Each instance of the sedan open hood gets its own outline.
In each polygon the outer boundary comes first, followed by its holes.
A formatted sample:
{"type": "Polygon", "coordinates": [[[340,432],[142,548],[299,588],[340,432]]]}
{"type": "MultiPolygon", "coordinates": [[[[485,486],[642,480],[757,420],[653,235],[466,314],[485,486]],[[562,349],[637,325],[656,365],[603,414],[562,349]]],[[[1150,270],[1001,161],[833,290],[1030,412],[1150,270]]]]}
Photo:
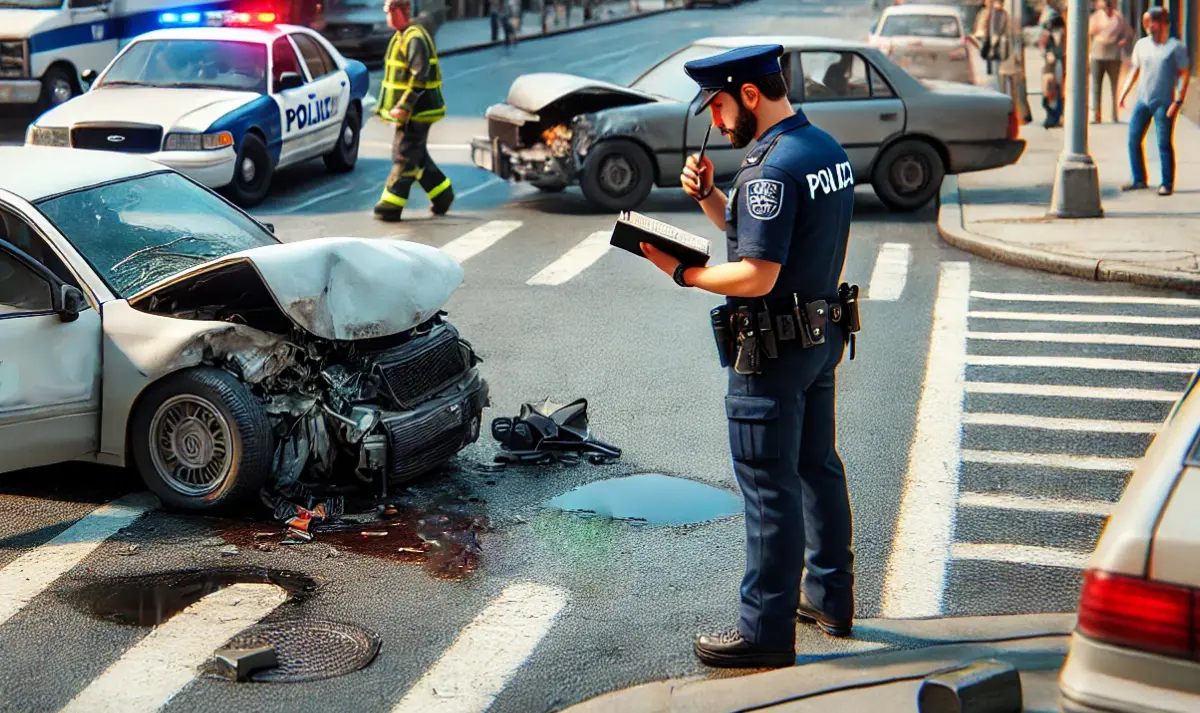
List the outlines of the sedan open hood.
{"type": "Polygon", "coordinates": [[[151,286],[129,299],[132,306],[161,314],[170,312],[161,303],[171,303],[179,313],[195,308],[204,297],[189,300],[189,293],[202,296],[208,283],[219,283],[239,271],[247,276],[236,281],[244,284],[252,268],[280,311],[297,326],[317,337],[336,340],[355,340],[388,336],[412,329],[434,316],[463,282],[463,269],[449,254],[431,246],[402,240],[349,238],[317,239],[256,247],[198,265],[151,286]]]}
{"type": "Polygon", "coordinates": [[[535,113],[564,98],[573,95],[587,95],[595,97],[616,97],[622,99],[621,104],[641,103],[663,101],[660,97],[616,84],[563,73],[534,73],[520,76],[512,83],[507,99],[507,103],[520,109],[535,113]]]}

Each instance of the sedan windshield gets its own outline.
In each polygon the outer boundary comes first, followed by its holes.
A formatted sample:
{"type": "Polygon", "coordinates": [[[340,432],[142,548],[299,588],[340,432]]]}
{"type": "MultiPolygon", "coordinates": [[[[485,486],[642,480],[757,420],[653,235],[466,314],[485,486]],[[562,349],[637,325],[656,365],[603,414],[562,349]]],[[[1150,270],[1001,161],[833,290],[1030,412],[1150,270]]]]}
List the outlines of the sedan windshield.
{"type": "Polygon", "coordinates": [[[257,223],[206,190],[175,173],[164,171],[61,195],[38,202],[37,207],[65,236],[118,297],[127,298],[155,282],[207,261],[247,249],[279,243],[272,235],[257,223]]]}
{"type": "Polygon", "coordinates": [[[654,95],[687,103],[700,92],[695,82],[684,72],[683,65],[689,61],[718,54],[724,49],[702,45],[692,45],[682,49],[661,62],[634,81],[629,87],[654,95]]]}
{"type": "Polygon", "coordinates": [[[222,89],[266,93],[267,51],[265,44],[228,41],[171,39],[167,40],[147,40],[136,43],[117,59],[98,84],[97,88],[119,86],[181,87],[222,89]]]}
{"type": "Polygon", "coordinates": [[[883,37],[920,37],[946,39],[960,39],[960,27],[957,17],[942,15],[892,15],[886,19],[879,33],[883,37]]]}

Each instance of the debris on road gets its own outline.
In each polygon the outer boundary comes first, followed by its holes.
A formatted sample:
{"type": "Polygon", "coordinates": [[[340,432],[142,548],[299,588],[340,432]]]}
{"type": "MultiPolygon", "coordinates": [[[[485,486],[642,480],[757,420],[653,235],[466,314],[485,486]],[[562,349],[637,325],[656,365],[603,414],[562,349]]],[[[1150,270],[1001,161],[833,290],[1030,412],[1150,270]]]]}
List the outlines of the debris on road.
{"type": "Polygon", "coordinates": [[[229,648],[217,650],[214,654],[215,665],[215,671],[232,681],[239,682],[249,681],[252,674],[262,670],[277,667],[279,662],[275,648],[270,645],[246,649],[239,649],[229,648]]]}
{"type": "MultiPolygon", "coordinates": [[[[201,673],[207,677],[250,682],[275,683],[314,681],[345,675],[364,668],[372,663],[380,650],[381,639],[376,633],[359,626],[337,621],[294,618],[252,626],[229,640],[214,658],[201,667],[201,673]],[[245,679],[230,677],[230,666],[218,659],[222,652],[252,652],[269,650],[274,653],[275,663],[248,671],[245,679]]],[[[265,654],[260,654],[264,665],[268,660],[265,654]]],[[[251,668],[255,662],[250,660],[244,667],[251,668]]]]}
{"type": "Polygon", "coordinates": [[[220,549],[220,554],[223,556],[234,556],[240,554],[239,548],[235,545],[228,545],[220,549]]]}
{"type": "Polygon", "coordinates": [[[575,463],[585,454],[593,464],[603,464],[621,456],[621,450],[594,437],[589,426],[587,413],[588,401],[581,398],[564,405],[555,404],[548,399],[537,405],[524,403],[517,418],[497,417],[492,422],[492,435],[502,448],[496,458],[496,462],[546,464],[557,462],[575,463]]]}
{"type": "Polygon", "coordinates": [[[136,544],[131,544],[126,547],[119,549],[115,554],[122,556],[130,556],[135,554],[140,550],[140,545],[136,544]]]}

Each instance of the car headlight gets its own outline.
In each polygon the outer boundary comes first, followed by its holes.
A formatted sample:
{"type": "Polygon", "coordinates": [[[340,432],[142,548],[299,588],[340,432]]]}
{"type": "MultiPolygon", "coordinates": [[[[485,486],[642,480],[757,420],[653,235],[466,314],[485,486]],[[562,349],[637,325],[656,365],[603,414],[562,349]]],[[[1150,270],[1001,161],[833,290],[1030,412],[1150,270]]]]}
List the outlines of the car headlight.
{"type": "Polygon", "coordinates": [[[31,126],[28,131],[26,139],[26,143],[32,145],[58,147],[70,147],[69,128],[55,128],[31,126]]]}
{"type": "Polygon", "coordinates": [[[165,151],[190,151],[213,150],[235,145],[231,132],[226,131],[206,134],[172,133],[167,136],[164,146],[165,151]]]}

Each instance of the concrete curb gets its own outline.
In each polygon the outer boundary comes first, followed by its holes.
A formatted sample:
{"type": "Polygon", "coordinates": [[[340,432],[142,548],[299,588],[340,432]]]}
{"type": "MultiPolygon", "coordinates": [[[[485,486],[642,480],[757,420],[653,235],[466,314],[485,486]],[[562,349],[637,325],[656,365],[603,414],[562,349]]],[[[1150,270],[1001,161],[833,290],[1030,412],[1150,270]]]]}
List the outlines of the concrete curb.
{"type": "Polygon", "coordinates": [[[1151,287],[1200,293],[1200,274],[1158,269],[1134,263],[1101,260],[1094,258],[1069,255],[1017,245],[971,232],[965,228],[957,176],[945,176],[939,195],[938,232],[946,243],[968,252],[1011,265],[1098,281],[1126,282],[1151,287]]]}
{"type": "MultiPolygon", "coordinates": [[[[569,27],[542,33],[520,36],[518,42],[523,43],[528,41],[552,37],[620,23],[642,19],[684,9],[683,5],[676,7],[664,8],[606,20],[592,22],[573,27],[569,27]]],[[[467,45],[438,52],[438,57],[453,56],[504,45],[504,40],[497,40],[467,45]]]]}

